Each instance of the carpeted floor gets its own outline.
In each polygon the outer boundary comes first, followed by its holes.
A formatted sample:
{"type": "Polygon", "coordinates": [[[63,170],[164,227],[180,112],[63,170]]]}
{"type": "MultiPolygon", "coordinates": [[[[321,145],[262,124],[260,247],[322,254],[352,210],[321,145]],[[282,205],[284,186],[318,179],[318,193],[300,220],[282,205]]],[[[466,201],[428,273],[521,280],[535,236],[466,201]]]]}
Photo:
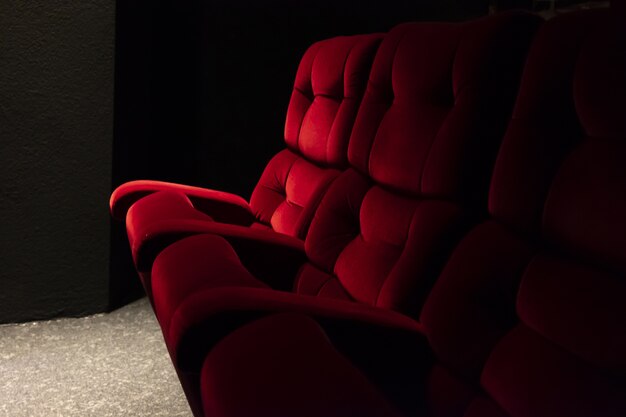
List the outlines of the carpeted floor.
{"type": "Polygon", "coordinates": [[[0,326],[0,416],[14,417],[135,416],[192,416],[171,364],[157,324],[147,300],[142,299],[110,314],[104,314],[78,319],[62,319],[52,321],[0,326]]]}

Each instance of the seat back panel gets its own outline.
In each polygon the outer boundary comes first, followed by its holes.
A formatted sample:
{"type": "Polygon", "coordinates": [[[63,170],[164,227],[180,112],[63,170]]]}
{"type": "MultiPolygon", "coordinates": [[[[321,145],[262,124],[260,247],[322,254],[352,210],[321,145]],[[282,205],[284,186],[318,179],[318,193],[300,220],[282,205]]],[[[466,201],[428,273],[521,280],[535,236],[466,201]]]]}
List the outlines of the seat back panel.
{"type": "Polygon", "coordinates": [[[284,132],[287,149],[275,156],[266,167],[251,196],[250,204],[259,221],[270,226],[278,232],[304,238],[321,197],[337,174],[347,168],[347,149],[356,114],[365,90],[372,62],[382,36],[377,34],[333,38],[315,43],[306,51],[300,63],[287,112],[284,132]]]}
{"type": "Polygon", "coordinates": [[[386,35],[378,50],[363,101],[357,115],[348,150],[348,157],[351,167],[333,183],[320,204],[305,243],[307,254],[313,265],[338,281],[351,298],[361,302],[416,314],[446,258],[471,218],[485,214],[489,174],[513,105],[523,64],[532,37],[540,21],[535,15],[510,13],[465,23],[415,23],[399,25],[386,35]]]}

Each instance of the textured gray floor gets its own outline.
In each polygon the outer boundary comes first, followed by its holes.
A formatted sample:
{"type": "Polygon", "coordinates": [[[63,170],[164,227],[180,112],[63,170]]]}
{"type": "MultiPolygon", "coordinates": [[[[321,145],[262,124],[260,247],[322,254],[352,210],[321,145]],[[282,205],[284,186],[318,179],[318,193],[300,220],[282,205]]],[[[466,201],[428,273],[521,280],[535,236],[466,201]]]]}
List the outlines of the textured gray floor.
{"type": "Polygon", "coordinates": [[[112,313],[77,319],[64,319],[52,321],[0,326],[0,416],[14,417],[135,416],[192,416],[170,362],[157,323],[145,298],[112,313]]]}

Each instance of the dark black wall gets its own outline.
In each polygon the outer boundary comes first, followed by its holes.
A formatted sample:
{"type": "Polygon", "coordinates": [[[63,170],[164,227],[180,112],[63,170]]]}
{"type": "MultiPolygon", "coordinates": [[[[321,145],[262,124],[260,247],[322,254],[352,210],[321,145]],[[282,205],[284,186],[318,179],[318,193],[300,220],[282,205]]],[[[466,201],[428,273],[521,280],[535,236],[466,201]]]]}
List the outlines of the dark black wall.
{"type": "Polygon", "coordinates": [[[107,307],[109,292],[109,226],[107,205],[111,179],[113,113],[114,3],[103,0],[78,1],[54,0],[8,1],[0,3],[0,323],[42,319],[63,315],[76,316],[102,311],[107,307]]]}
{"type": "MultiPolygon", "coordinates": [[[[247,198],[267,162],[283,145],[283,125],[293,81],[300,57],[311,43],[332,36],[385,31],[400,22],[415,20],[455,20],[487,14],[488,0],[343,0],[268,0],[262,1],[200,0],[178,1],[124,0],[117,4],[116,92],[116,120],[113,177],[115,185],[134,179],[147,178],[181,182],[234,192],[247,198]]],[[[118,305],[141,294],[130,260],[122,225],[115,225],[112,232],[111,289],[113,305],[118,305]]]]}

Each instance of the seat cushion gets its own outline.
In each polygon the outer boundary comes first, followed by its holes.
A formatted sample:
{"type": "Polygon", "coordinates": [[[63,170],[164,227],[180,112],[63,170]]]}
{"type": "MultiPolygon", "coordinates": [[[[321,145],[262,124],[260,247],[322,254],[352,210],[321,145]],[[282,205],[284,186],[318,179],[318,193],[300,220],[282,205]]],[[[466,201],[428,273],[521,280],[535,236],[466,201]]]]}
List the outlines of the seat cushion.
{"type": "Polygon", "coordinates": [[[269,288],[266,284],[255,278],[241,263],[236,253],[228,242],[221,236],[205,234],[187,238],[167,247],[155,260],[154,269],[157,273],[152,274],[152,295],[156,315],[164,334],[168,334],[170,321],[183,300],[199,289],[212,288],[221,288],[230,286],[260,288],[269,288]]]}
{"type": "Polygon", "coordinates": [[[206,355],[216,342],[243,322],[268,311],[302,311],[317,317],[327,314],[341,315],[362,308],[388,312],[398,310],[417,316],[439,271],[468,225],[485,215],[488,173],[511,110],[523,61],[533,34],[540,21],[533,15],[512,13],[467,23],[449,24],[419,23],[398,26],[385,37],[377,53],[369,83],[350,140],[348,155],[351,166],[334,180],[322,199],[305,242],[308,261],[293,278],[295,294],[248,286],[240,277],[251,278],[240,266],[224,268],[235,277],[230,283],[222,281],[219,257],[212,254],[213,243],[205,244],[195,239],[184,249],[178,241],[179,254],[169,259],[167,268],[160,267],[165,251],[156,260],[154,271],[159,270],[159,296],[155,285],[155,310],[174,312],[167,326],[166,339],[179,370],[194,370],[199,355],[206,355]],[[175,269],[181,262],[191,271],[198,271],[195,277],[185,277],[175,269]],[[215,282],[211,276],[212,268],[218,270],[215,282]],[[185,289],[179,290],[169,290],[170,284],[185,289]],[[490,114],[489,122],[482,118],[485,112],[490,114]]]}
{"type": "Polygon", "coordinates": [[[319,325],[306,316],[285,314],[271,316],[246,325],[223,339],[208,355],[202,368],[201,385],[202,400],[205,416],[236,417],[246,417],[251,415],[263,417],[306,415],[323,417],[364,416],[400,416],[400,414],[373,385],[367,378],[333,347],[319,325]]]}

